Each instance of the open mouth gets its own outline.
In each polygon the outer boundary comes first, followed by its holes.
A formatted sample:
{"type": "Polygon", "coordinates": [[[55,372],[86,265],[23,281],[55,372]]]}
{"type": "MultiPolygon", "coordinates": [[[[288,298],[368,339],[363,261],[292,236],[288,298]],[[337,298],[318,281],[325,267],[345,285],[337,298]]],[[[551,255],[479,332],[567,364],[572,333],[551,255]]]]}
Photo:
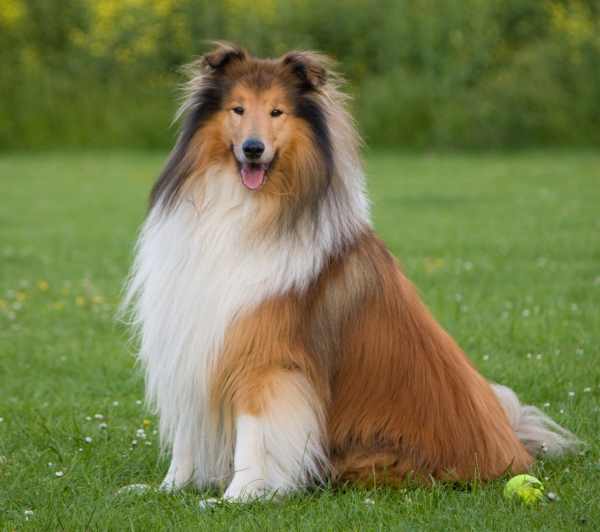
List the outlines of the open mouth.
{"type": "Polygon", "coordinates": [[[267,174],[270,164],[260,163],[245,162],[239,163],[241,180],[245,187],[251,190],[255,191],[261,188],[267,180],[267,174]]]}

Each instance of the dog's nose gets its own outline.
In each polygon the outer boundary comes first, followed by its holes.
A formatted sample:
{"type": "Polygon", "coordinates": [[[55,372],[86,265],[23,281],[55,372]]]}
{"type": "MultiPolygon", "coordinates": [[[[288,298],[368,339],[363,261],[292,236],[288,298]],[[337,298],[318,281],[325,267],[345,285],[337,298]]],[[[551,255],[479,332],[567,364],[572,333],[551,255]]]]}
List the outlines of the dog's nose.
{"type": "Polygon", "coordinates": [[[257,139],[248,139],[243,143],[242,148],[245,155],[248,159],[256,159],[260,158],[263,153],[265,149],[263,142],[257,139]]]}

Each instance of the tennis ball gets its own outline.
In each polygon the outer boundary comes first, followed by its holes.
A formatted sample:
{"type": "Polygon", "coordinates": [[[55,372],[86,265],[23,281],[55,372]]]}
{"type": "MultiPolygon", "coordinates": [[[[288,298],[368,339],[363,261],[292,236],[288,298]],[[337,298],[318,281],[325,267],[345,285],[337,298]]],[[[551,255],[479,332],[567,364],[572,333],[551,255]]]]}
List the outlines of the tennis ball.
{"type": "Polygon", "coordinates": [[[522,474],[512,478],[506,483],[503,494],[506,499],[513,500],[517,500],[527,505],[531,505],[536,503],[543,499],[544,491],[544,487],[540,480],[530,475],[522,474]]]}

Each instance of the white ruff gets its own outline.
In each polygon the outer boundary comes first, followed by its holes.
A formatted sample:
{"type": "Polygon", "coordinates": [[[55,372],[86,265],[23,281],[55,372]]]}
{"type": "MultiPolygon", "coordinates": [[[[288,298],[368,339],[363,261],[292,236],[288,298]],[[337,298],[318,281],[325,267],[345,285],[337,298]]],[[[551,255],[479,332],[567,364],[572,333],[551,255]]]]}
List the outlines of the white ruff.
{"type": "Polygon", "coordinates": [[[213,426],[207,411],[208,379],[220,351],[227,328],[235,317],[250,310],[269,297],[292,290],[303,291],[320,272],[326,260],[336,249],[342,237],[349,239],[368,224],[367,206],[362,189],[362,172],[355,168],[350,183],[340,184],[345,190],[331,189],[322,202],[318,225],[307,218],[294,233],[278,238],[249,243],[247,230],[254,218],[256,197],[241,186],[239,176],[214,171],[202,177],[205,187],[199,205],[184,197],[170,213],[158,203],[149,214],[141,232],[125,304],[133,303],[133,319],[141,338],[139,357],[146,371],[146,397],[159,413],[161,442],[174,450],[174,463],[181,445],[189,463],[182,466],[188,477],[192,472],[197,485],[222,484],[232,476],[234,441],[228,441],[220,427],[213,426]],[[344,201],[332,196],[339,192],[344,201]]]}

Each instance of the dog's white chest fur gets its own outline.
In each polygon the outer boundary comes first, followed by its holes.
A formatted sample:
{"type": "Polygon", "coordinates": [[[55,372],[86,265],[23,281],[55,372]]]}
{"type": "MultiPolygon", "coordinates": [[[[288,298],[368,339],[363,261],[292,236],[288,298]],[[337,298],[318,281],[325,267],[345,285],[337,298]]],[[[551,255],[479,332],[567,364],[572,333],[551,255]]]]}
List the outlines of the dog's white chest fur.
{"type": "Polygon", "coordinates": [[[170,212],[155,207],[149,215],[140,237],[128,298],[135,300],[135,318],[141,333],[140,358],[146,370],[147,396],[160,415],[160,429],[162,442],[170,446],[180,437],[193,447],[193,465],[197,481],[202,483],[223,481],[230,475],[233,445],[217,427],[211,426],[207,411],[208,379],[213,365],[221,350],[226,330],[236,316],[251,309],[270,296],[293,289],[302,290],[320,271],[326,254],[327,242],[297,235],[293,238],[257,242],[247,239],[247,229],[253,220],[254,204],[250,194],[239,185],[240,180],[226,176],[209,181],[201,205],[185,199],[170,212]]]}

